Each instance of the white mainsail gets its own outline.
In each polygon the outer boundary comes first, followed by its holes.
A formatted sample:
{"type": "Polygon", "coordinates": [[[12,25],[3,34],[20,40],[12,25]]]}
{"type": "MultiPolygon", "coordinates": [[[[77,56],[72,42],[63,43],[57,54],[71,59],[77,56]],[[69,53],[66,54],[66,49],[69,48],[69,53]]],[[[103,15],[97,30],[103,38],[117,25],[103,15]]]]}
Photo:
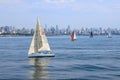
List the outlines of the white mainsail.
{"type": "Polygon", "coordinates": [[[37,53],[42,50],[46,50],[50,51],[50,47],[47,40],[44,30],[42,27],[42,25],[41,25],[39,20],[37,20],[37,23],[36,28],[34,32],[34,36],[33,36],[31,44],[29,50],[28,54],[37,53]]]}

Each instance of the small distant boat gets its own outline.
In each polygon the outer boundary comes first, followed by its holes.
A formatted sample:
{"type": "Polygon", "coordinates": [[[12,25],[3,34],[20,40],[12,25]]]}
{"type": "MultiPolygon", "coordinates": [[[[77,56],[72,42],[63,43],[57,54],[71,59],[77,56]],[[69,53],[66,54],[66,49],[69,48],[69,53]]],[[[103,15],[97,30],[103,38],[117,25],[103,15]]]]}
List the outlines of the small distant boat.
{"type": "Polygon", "coordinates": [[[43,28],[42,27],[39,20],[37,20],[37,23],[36,28],[34,32],[34,36],[33,36],[31,44],[29,49],[28,56],[28,57],[32,58],[30,57],[54,57],[55,55],[51,50],[47,39],[43,28]]]}
{"type": "Polygon", "coordinates": [[[76,33],[73,31],[70,36],[70,39],[73,41],[77,39],[76,37],[76,33]]]}
{"type": "Polygon", "coordinates": [[[107,36],[108,38],[112,38],[112,35],[110,31],[107,36]]]}
{"type": "Polygon", "coordinates": [[[93,36],[93,32],[91,30],[90,35],[91,39],[93,36]]]}

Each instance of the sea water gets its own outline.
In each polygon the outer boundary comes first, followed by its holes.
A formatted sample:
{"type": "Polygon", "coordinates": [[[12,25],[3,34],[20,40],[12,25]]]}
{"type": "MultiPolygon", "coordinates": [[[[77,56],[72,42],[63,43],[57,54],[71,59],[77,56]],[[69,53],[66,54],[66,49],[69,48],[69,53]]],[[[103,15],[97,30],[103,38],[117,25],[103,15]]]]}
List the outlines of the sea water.
{"type": "Polygon", "coordinates": [[[120,36],[116,36],[114,34],[112,38],[108,38],[105,36],[93,36],[95,37],[91,38],[88,36],[77,36],[77,40],[73,41],[70,40],[69,36],[48,36],[48,40],[52,50],[54,51],[55,55],[55,57],[49,58],[51,57],[41,58],[28,58],[27,54],[28,52],[32,37],[0,37],[0,79],[17,80],[63,80],[61,79],[68,80],[120,80],[120,36]]]}

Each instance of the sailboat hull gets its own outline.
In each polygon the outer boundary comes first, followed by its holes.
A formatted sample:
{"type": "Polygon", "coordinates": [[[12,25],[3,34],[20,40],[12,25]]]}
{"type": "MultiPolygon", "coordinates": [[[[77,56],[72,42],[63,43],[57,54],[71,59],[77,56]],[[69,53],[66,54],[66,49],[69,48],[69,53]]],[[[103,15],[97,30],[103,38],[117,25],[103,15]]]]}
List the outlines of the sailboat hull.
{"type": "Polygon", "coordinates": [[[33,54],[28,54],[29,59],[30,58],[39,57],[54,57],[56,55],[53,53],[48,54],[42,53],[37,53],[33,54]]]}

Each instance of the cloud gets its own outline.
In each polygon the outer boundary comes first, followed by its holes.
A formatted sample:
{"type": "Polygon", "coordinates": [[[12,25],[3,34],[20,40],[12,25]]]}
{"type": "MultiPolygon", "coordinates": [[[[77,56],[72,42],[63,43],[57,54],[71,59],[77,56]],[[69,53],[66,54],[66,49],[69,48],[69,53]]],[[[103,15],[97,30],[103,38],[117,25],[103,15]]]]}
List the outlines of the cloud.
{"type": "Polygon", "coordinates": [[[102,3],[103,2],[105,1],[103,0],[98,0],[98,2],[102,3]]]}
{"type": "Polygon", "coordinates": [[[0,4],[14,4],[22,2],[22,0],[0,0],[0,4]]]}
{"type": "Polygon", "coordinates": [[[75,0],[44,0],[45,2],[52,3],[64,3],[75,2],[75,0]]]}
{"type": "Polygon", "coordinates": [[[120,4],[116,4],[112,5],[112,8],[116,9],[120,9],[120,4]]]}

